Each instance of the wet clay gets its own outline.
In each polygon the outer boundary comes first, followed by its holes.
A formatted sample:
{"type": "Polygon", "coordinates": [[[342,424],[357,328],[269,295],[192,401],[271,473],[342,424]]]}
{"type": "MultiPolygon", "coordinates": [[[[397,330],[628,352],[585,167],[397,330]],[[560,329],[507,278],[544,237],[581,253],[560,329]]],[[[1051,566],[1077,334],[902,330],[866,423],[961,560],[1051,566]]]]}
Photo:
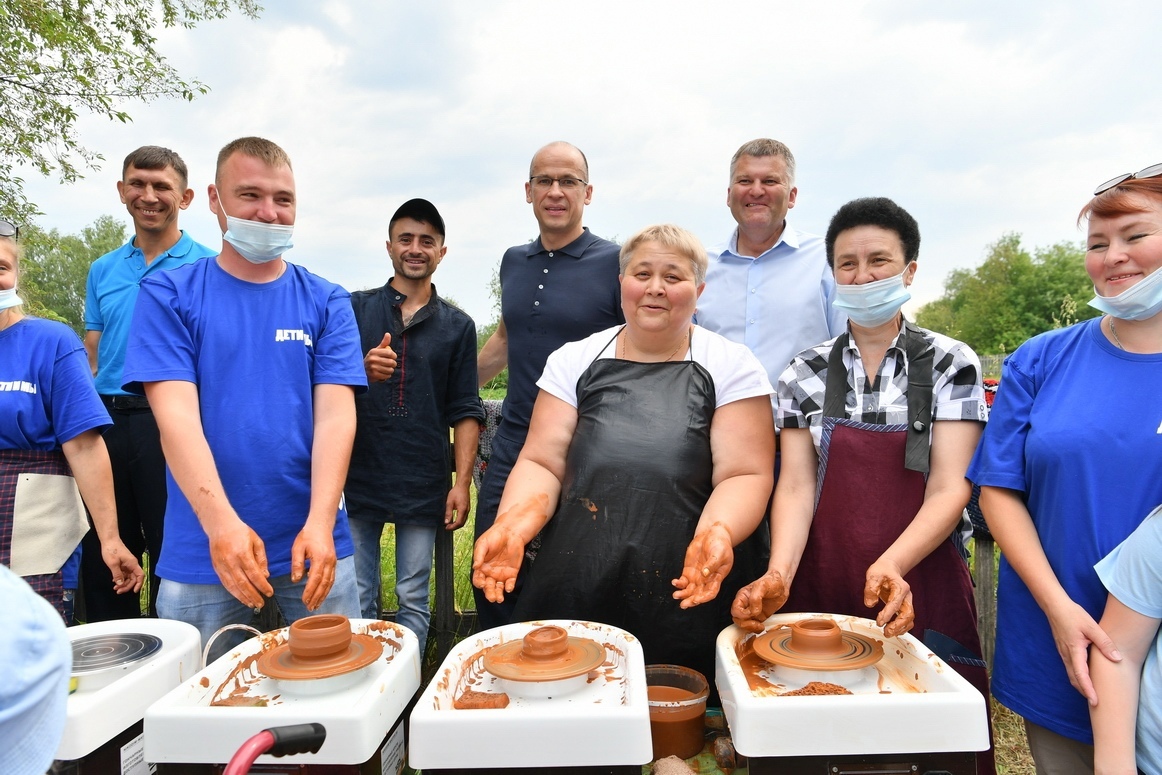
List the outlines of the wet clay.
{"type": "Polygon", "coordinates": [[[288,644],[264,651],[258,661],[257,668],[265,675],[282,680],[308,680],[338,676],[365,667],[378,659],[384,650],[380,639],[365,634],[353,635],[348,617],[336,615],[317,615],[302,618],[290,625],[288,644]]]}
{"type": "Polygon", "coordinates": [[[467,690],[454,700],[454,708],[461,710],[486,709],[501,709],[509,706],[510,698],[506,693],[492,693],[467,690]]]}
{"type": "Polygon", "coordinates": [[[834,671],[853,670],[876,664],[883,656],[882,642],[853,632],[843,630],[831,619],[815,618],[802,620],[776,627],[754,638],[752,646],[756,654],[770,663],[800,669],[834,671]]]}
{"type": "MultiPolygon", "coordinates": [[[[695,756],[702,750],[704,743],[703,739],[705,712],[705,703],[696,703],[688,706],[671,707],[651,705],[649,709],[654,760],[673,755],[685,759],[695,756]]],[[[672,702],[692,700],[697,696],[694,692],[677,687],[650,684],[647,688],[647,697],[652,702],[672,702]]]]}
{"type": "Polygon", "coordinates": [[[561,680],[588,673],[602,665],[607,660],[604,646],[588,638],[571,637],[562,627],[550,625],[533,629],[521,640],[498,645],[489,650],[484,656],[483,667],[491,674],[507,680],[531,682],[543,682],[561,680]]]}

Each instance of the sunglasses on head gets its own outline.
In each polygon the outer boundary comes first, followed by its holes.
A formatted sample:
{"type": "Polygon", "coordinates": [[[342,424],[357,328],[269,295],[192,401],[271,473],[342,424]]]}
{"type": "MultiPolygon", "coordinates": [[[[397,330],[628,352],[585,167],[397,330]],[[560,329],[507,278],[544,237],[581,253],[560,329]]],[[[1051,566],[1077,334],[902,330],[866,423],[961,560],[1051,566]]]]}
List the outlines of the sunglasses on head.
{"type": "Polygon", "coordinates": [[[1094,191],[1094,196],[1099,195],[1131,179],[1143,179],[1155,177],[1162,175],[1162,163],[1158,163],[1147,167],[1135,173],[1126,173],[1115,177],[1099,185],[1094,191]]]}
{"type": "Polygon", "coordinates": [[[7,238],[11,238],[15,240],[19,239],[19,228],[10,222],[0,219],[0,237],[7,238]]]}

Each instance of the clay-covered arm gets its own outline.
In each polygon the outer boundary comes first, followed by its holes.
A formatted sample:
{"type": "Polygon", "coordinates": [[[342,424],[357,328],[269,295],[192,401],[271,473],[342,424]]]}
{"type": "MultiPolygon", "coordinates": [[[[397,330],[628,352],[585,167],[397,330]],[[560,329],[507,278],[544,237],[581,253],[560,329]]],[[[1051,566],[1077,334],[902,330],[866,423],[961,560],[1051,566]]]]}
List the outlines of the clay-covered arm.
{"type": "Polygon", "coordinates": [[[980,505],[990,531],[1007,560],[1025,584],[1048,618],[1059,654],[1064,663],[1072,685],[1093,705],[1099,700],[1090,679],[1087,663],[1088,647],[1092,643],[1111,661],[1120,661],[1121,657],[1109,636],[1085,610],[1071,599],[1058,580],[1046,556],[1032,519],[1019,492],[1005,488],[982,486],[980,505]]]}
{"type": "Polygon", "coordinates": [[[473,584],[484,591],[486,599],[501,603],[506,592],[512,592],[523,557],[525,547],[548,521],[556,509],[564,476],[566,456],[578,421],[577,408],[541,390],[535,403],[528,436],[516,463],[509,476],[500,502],[496,521],[476,542],[473,555],[473,584]]]}
{"type": "Polygon", "coordinates": [[[771,510],[771,538],[772,552],[766,574],[739,591],[732,605],[731,615],[737,625],[752,632],[762,632],[764,621],[785,603],[807,542],[813,517],[817,470],[817,456],[810,430],[803,428],[784,428],[781,433],[781,465],[771,510]]]}
{"type": "Polygon", "coordinates": [[[915,618],[910,587],[903,577],[949,537],[957,525],[971,495],[971,485],[964,476],[981,434],[981,424],[974,421],[939,421],[933,424],[930,457],[930,470],[921,507],[906,529],[867,570],[864,594],[865,605],[873,608],[880,599],[886,604],[877,616],[877,624],[884,627],[886,636],[893,637],[910,630],[915,618]]]}
{"type": "Polygon", "coordinates": [[[686,553],[681,577],[672,581],[676,589],[673,595],[685,609],[712,600],[718,595],[721,584],[733,566],[733,547],[750,536],[762,520],[773,485],[775,440],[770,399],[764,395],[739,400],[716,409],[711,423],[710,441],[713,466],[711,495],[703,510],[686,553]]]}
{"type": "Polygon", "coordinates": [[[1111,594],[1100,623],[1101,627],[1113,640],[1123,657],[1120,662],[1111,662],[1098,648],[1091,651],[1089,665],[1092,682],[1099,699],[1090,709],[1094,738],[1094,775],[1136,775],[1135,735],[1142,667],[1159,627],[1160,620],[1143,615],[1126,606],[1111,594]]]}

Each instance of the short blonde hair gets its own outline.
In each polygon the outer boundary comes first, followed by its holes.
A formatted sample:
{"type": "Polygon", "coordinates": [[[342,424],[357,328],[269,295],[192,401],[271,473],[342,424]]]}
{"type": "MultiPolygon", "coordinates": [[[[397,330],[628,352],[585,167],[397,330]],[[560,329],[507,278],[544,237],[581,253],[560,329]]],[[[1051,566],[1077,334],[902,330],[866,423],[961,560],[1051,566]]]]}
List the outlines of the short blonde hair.
{"type": "Polygon", "coordinates": [[[696,286],[704,282],[708,267],[708,254],[700,241],[692,232],[672,224],[658,224],[646,227],[634,234],[622,245],[619,256],[619,273],[624,275],[635,251],[641,246],[647,243],[655,243],[672,250],[688,258],[691,262],[695,277],[696,286]]]}
{"type": "Polygon", "coordinates": [[[289,169],[293,169],[288,155],[285,150],[273,142],[264,138],[251,136],[239,138],[229,143],[220,150],[217,159],[215,177],[215,185],[219,184],[222,167],[229,158],[236,153],[258,159],[270,167],[276,167],[285,166],[289,169]]]}

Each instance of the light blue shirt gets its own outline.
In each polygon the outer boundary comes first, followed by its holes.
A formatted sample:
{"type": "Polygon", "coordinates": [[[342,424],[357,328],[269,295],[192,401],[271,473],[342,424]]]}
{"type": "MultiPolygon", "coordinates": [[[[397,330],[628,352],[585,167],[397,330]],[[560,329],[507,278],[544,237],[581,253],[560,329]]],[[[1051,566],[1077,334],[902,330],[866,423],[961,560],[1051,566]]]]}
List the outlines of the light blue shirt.
{"type": "Polygon", "coordinates": [[[846,316],[832,305],[835,295],[835,281],[827,261],[823,238],[798,231],[786,224],[776,244],[756,258],[740,256],[737,251],[737,228],[727,243],[709,250],[709,263],[705,289],[698,301],[694,322],[733,341],[745,344],[761,361],[773,385],[798,352],[835,337],[846,330],[846,316]]]}
{"type": "Polygon", "coordinates": [[[218,252],[197,243],[184,230],[177,242],[147,265],[142,251],[135,246],[135,239],[97,259],[90,268],[87,280],[84,319],[86,330],[102,332],[98,347],[98,369],[95,381],[98,394],[106,395],[128,395],[122,388],[122,373],[130,326],[141,281],[147,276],[187,264],[208,256],[215,256],[218,252]]]}

